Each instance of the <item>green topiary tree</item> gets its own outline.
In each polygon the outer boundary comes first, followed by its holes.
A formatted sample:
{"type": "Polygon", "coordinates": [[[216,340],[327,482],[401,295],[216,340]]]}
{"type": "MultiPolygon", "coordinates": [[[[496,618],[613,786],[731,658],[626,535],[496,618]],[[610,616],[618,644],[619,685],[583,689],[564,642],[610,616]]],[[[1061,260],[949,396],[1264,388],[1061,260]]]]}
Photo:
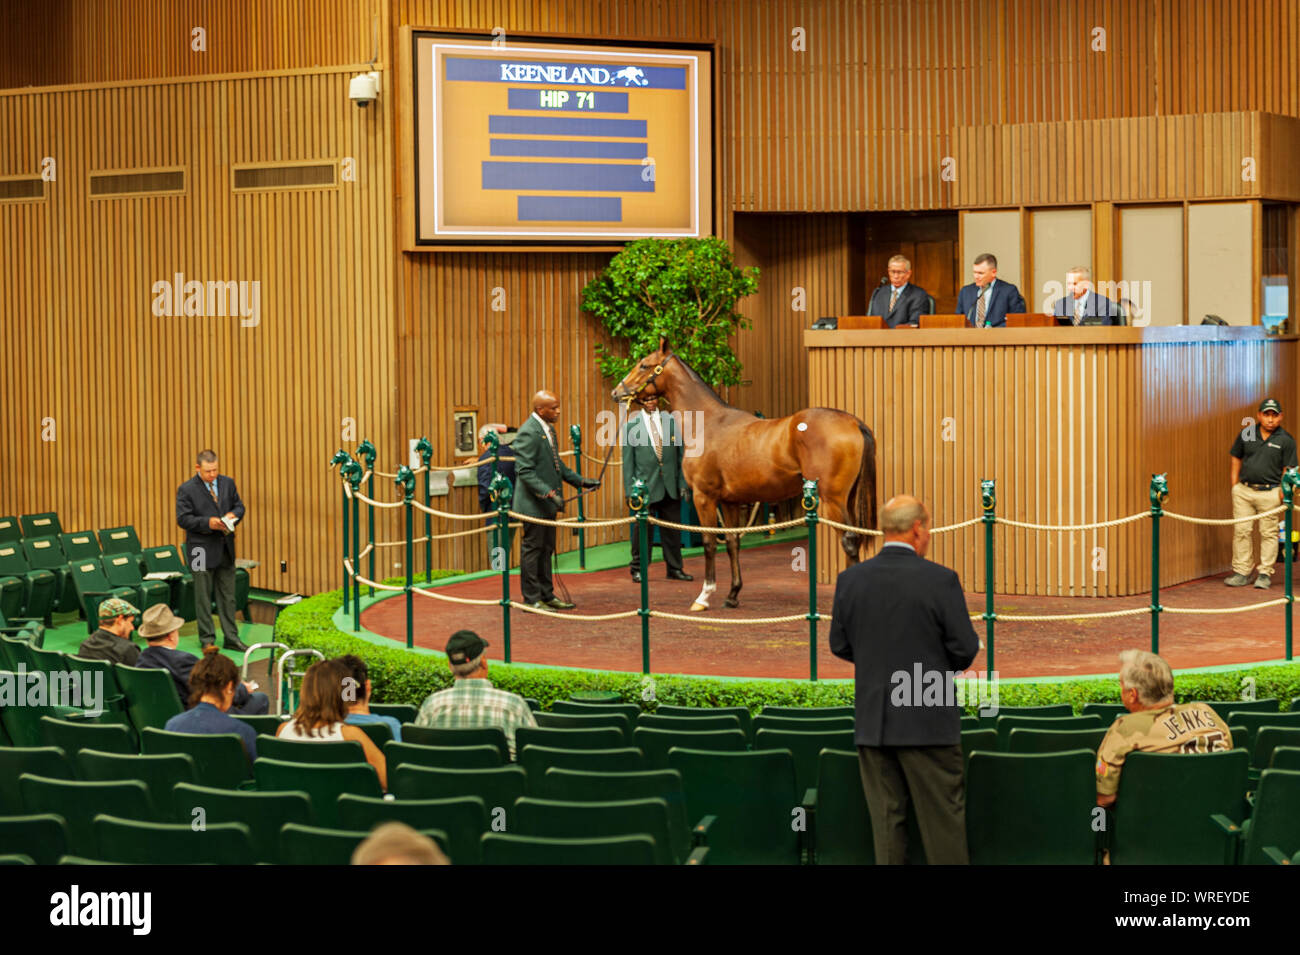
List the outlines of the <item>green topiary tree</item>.
{"type": "Polygon", "coordinates": [[[676,352],[707,382],[716,387],[740,384],[741,365],[728,340],[736,329],[752,327],[750,322],[734,311],[738,299],[757,291],[758,268],[743,270],[735,266],[729,245],[714,236],[702,239],[641,239],[626,246],[582,292],[581,307],[597,315],[610,335],[626,345],[626,356],[597,344],[597,360],[602,374],[617,380],[625,376],[636,359],[656,349],[662,336],[667,338],[676,352]]]}

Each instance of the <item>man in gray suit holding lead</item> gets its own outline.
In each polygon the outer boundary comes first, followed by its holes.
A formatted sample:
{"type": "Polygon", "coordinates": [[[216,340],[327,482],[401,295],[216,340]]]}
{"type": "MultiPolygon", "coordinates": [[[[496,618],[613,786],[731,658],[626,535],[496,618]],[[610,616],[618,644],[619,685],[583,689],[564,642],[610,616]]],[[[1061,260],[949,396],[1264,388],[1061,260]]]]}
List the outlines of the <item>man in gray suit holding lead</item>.
{"type": "Polygon", "coordinates": [[[877,864],[904,864],[907,852],[906,815],[912,800],[929,864],[965,864],[969,862],[965,827],[963,761],[960,737],[960,710],[955,701],[953,674],[968,669],[978,650],[978,639],[971,623],[957,573],[923,558],[928,547],[930,516],[922,503],[911,496],[897,496],[885,504],[880,517],[885,542],[876,557],[848,568],[837,579],[829,639],[832,653],[855,664],[855,736],[864,791],[871,820],[877,864]]]}

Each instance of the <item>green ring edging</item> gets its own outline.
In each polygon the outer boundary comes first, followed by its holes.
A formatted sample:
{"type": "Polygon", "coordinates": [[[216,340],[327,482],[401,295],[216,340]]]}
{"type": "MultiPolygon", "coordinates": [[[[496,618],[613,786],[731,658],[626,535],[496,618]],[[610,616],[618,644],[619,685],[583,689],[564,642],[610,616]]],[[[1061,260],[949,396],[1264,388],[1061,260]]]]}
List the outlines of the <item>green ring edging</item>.
{"type": "MultiPolygon", "coordinates": [[[[617,692],[623,700],[651,708],[647,703],[696,706],[748,706],[751,710],[768,705],[846,705],[854,702],[854,680],[819,681],[652,674],[648,685],[641,674],[522,663],[492,663],[491,680],[496,687],[537,699],[545,709],[576,690],[605,690],[617,692]],[[643,685],[653,693],[643,700],[643,685]]],[[[331,657],[355,652],[367,661],[376,702],[420,704],[430,692],[451,686],[452,678],[443,653],[425,648],[406,649],[387,637],[365,631],[350,633],[350,616],[343,616],[341,589],[312,596],[281,611],[275,625],[275,639],[296,648],[315,647],[331,657]],[[422,662],[413,668],[412,653],[422,662]]],[[[1256,698],[1279,697],[1285,710],[1292,698],[1300,696],[1300,662],[1199,668],[1176,671],[1175,698],[1179,701],[1240,699],[1242,679],[1254,676],[1256,698]]],[[[1070,702],[1077,713],[1085,702],[1120,702],[1116,675],[1000,679],[999,705],[1014,706],[1070,702]]],[[[442,578],[463,576],[454,572],[442,572],[442,578]]]]}

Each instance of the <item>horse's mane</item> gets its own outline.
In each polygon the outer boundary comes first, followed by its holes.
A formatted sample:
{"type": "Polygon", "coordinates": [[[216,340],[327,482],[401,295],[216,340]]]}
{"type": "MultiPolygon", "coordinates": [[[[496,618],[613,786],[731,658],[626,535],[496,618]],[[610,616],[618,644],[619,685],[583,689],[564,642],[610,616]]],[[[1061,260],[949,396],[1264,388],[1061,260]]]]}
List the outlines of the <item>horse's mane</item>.
{"type": "Polygon", "coordinates": [[[673,354],[686,372],[688,377],[708,391],[712,395],[713,399],[726,408],[739,411],[719,396],[715,389],[702,379],[698,372],[678,354],[674,352],[673,354]]]}

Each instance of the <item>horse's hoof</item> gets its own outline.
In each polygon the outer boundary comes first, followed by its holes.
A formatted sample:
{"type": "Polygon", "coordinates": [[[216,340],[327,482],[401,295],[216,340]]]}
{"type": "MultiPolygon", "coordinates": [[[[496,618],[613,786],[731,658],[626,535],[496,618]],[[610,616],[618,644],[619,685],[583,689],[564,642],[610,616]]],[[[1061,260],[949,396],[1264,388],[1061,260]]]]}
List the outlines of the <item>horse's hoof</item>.
{"type": "Polygon", "coordinates": [[[708,605],[700,602],[696,602],[691,605],[690,610],[692,612],[697,612],[704,611],[708,609],[708,605]]]}
{"type": "Polygon", "coordinates": [[[729,598],[724,601],[724,606],[728,608],[735,608],[739,606],[738,599],[733,598],[729,598]]]}

